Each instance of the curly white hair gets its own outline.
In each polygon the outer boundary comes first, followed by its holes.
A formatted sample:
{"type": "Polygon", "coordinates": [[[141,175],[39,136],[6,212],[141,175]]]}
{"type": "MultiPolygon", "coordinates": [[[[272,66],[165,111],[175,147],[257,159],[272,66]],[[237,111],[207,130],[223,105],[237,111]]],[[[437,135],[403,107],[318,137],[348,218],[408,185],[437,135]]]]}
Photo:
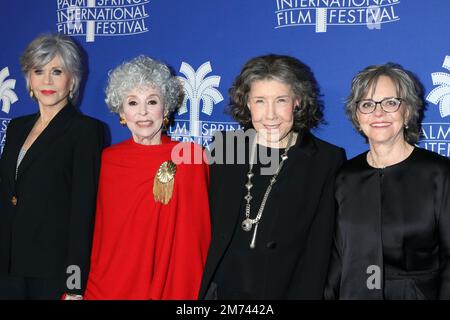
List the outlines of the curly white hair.
{"type": "Polygon", "coordinates": [[[109,72],[108,83],[106,90],[106,97],[105,101],[111,111],[117,114],[120,112],[124,100],[127,94],[132,90],[137,88],[150,87],[156,88],[161,91],[164,108],[165,113],[172,113],[181,106],[184,96],[184,91],[181,82],[171,72],[167,65],[144,55],[141,55],[129,61],[124,62],[113,70],[109,72]]]}

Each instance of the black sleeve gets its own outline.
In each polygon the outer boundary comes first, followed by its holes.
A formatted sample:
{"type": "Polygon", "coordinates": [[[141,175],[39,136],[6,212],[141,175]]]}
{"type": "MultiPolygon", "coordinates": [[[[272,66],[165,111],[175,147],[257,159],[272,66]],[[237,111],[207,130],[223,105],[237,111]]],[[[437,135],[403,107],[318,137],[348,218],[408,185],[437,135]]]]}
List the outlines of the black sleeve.
{"type": "Polygon", "coordinates": [[[302,271],[303,275],[303,279],[302,283],[307,284],[312,288],[306,297],[295,297],[298,299],[323,299],[324,291],[327,275],[332,247],[333,236],[335,223],[336,209],[334,197],[334,182],[338,171],[345,159],[345,154],[342,149],[337,153],[335,153],[331,163],[333,164],[327,175],[322,192],[316,215],[313,222],[309,233],[308,244],[308,248],[306,248],[307,256],[305,256],[305,265],[302,271]]]}
{"type": "Polygon", "coordinates": [[[83,294],[86,286],[89,271],[89,267],[96,199],[100,166],[101,152],[103,147],[104,133],[103,126],[99,121],[92,120],[84,124],[74,145],[73,161],[71,203],[68,242],[68,250],[66,271],[69,271],[71,266],[75,266],[81,271],[80,278],[80,286],[74,289],[67,286],[68,283],[75,284],[70,277],[76,273],[73,272],[67,273],[66,282],[64,285],[65,292],[75,294],[83,294]]]}
{"type": "MultiPolygon", "coordinates": [[[[339,207],[336,203],[336,219],[334,231],[333,236],[333,243],[327,279],[324,292],[324,298],[327,300],[334,300],[339,299],[340,284],[342,268],[342,237],[340,232],[341,228],[340,226],[339,211],[339,207]]],[[[335,188],[336,190],[336,184],[334,184],[335,188]]]]}

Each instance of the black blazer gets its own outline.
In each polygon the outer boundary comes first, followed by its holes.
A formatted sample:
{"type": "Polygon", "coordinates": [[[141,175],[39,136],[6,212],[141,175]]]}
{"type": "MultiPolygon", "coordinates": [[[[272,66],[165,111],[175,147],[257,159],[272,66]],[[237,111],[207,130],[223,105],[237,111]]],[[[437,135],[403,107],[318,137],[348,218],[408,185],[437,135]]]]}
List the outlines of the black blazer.
{"type": "MultiPolygon", "coordinates": [[[[277,199],[277,208],[283,215],[275,227],[272,245],[267,246],[268,264],[268,275],[264,291],[261,295],[265,299],[322,299],[332,245],[335,214],[334,185],[335,175],[345,158],[344,150],[318,139],[308,132],[299,135],[296,143],[289,152],[289,158],[277,182],[282,185],[281,192],[272,191],[271,197],[277,199]]],[[[237,223],[241,223],[240,214],[240,204],[245,194],[246,172],[249,164],[212,164],[210,168],[210,200],[212,231],[212,238],[200,289],[199,298],[202,299],[211,297],[210,287],[216,271],[230,243],[237,223]]]]}
{"type": "Polygon", "coordinates": [[[82,294],[84,290],[88,273],[97,186],[104,130],[103,125],[97,120],[82,115],[71,105],[67,105],[57,114],[28,150],[19,167],[16,181],[16,163],[20,149],[39,116],[39,113],[17,118],[11,121],[7,129],[7,136],[4,150],[0,162],[0,274],[7,274],[25,277],[42,277],[61,278],[61,291],[82,294]],[[72,265],[78,266],[81,271],[81,289],[68,290],[66,286],[66,278],[74,273],[66,274],[67,267],[72,265]],[[12,197],[17,198],[17,203],[13,204],[12,197]]]}

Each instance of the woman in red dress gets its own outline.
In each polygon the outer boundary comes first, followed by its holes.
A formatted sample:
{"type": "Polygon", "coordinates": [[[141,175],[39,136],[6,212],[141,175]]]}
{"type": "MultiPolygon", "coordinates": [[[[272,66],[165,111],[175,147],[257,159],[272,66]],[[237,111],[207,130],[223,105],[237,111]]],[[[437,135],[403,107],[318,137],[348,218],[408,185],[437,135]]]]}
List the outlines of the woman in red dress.
{"type": "Polygon", "coordinates": [[[131,131],[132,138],[104,150],[102,157],[91,265],[85,299],[196,299],[197,297],[210,239],[210,226],[208,196],[209,173],[207,164],[203,160],[203,151],[200,146],[190,143],[178,143],[161,133],[167,124],[169,116],[180,106],[183,98],[182,86],[166,65],[144,56],[140,56],[119,66],[110,73],[105,99],[111,111],[120,115],[120,123],[131,131]]]}

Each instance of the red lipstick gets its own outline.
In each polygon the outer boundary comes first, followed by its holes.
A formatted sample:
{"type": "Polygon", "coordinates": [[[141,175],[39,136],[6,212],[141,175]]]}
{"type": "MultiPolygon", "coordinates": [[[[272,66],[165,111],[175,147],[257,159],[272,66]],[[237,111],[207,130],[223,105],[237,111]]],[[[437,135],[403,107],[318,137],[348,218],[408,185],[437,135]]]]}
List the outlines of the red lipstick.
{"type": "Polygon", "coordinates": [[[41,93],[45,95],[50,95],[55,93],[57,91],[51,90],[41,90],[41,93]]]}

